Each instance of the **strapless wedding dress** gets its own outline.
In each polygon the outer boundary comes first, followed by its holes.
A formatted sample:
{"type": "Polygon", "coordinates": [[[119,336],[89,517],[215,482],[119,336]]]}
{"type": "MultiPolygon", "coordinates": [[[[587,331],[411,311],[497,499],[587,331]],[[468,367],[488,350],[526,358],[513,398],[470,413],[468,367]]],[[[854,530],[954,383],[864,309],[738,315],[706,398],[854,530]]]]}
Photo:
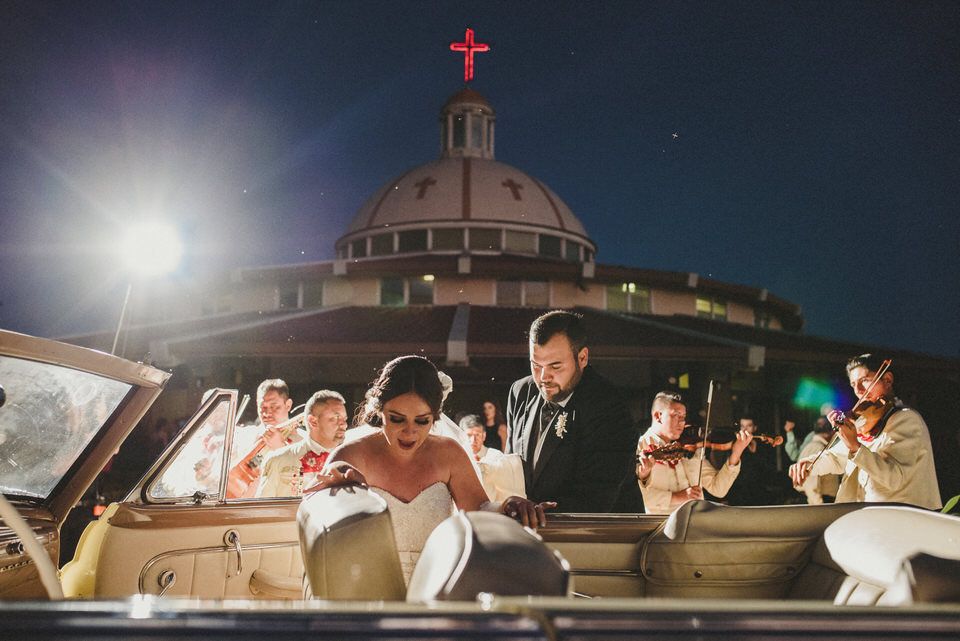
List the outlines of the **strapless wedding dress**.
{"type": "Polygon", "coordinates": [[[428,536],[438,524],[453,514],[454,508],[452,497],[446,484],[440,480],[424,489],[408,503],[397,498],[387,491],[371,485],[370,489],[386,501],[390,514],[405,583],[409,583],[410,577],[428,536]]]}

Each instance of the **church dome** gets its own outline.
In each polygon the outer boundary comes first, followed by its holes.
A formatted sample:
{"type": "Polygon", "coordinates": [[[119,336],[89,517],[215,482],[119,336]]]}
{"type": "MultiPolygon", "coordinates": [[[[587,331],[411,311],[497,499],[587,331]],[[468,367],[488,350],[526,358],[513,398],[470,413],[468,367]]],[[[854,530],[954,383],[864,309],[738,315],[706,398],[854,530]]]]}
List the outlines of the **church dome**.
{"type": "Polygon", "coordinates": [[[468,87],[452,95],[441,109],[441,154],[438,160],[417,166],[396,177],[376,191],[356,213],[345,234],[335,243],[339,258],[357,258],[414,252],[503,252],[539,255],[577,262],[592,262],[596,249],[579,220],[560,198],[545,184],[523,171],[494,159],[494,110],[481,94],[468,87]]]}

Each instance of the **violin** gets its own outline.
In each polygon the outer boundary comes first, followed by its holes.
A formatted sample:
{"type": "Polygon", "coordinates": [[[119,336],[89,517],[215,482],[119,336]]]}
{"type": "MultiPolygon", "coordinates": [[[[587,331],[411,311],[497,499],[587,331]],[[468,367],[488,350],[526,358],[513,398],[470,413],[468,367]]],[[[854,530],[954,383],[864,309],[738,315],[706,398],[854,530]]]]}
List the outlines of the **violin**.
{"type": "Polygon", "coordinates": [[[865,435],[876,436],[875,432],[879,432],[885,424],[887,418],[897,409],[893,397],[882,396],[872,401],[864,399],[857,403],[849,413],[841,413],[839,422],[843,423],[850,419],[856,429],[858,435],[865,435]]]}
{"type": "MultiPolygon", "coordinates": [[[[656,461],[672,463],[686,457],[691,457],[700,449],[704,447],[711,450],[726,451],[731,449],[740,431],[740,427],[716,427],[711,429],[705,442],[703,436],[703,428],[695,426],[686,426],[680,437],[676,440],[647,452],[638,455],[638,459],[642,456],[650,456],[656,461]]],[[[754,434],[752,439],[773,446],[780,446],[785,440],[779,435],[754,434]]]]}

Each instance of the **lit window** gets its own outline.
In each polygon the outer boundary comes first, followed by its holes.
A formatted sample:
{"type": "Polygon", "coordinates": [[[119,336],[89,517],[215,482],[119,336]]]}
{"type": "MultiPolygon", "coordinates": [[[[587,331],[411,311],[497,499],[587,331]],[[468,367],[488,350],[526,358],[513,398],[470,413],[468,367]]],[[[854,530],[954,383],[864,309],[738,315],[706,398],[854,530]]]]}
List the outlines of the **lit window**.
{"type": "Polygon", "coordinates": [[[634,283],[622,283],[617,285],[609,285],[607,288],[607,309],[617,311],[628,311],[636,313],[651,313],[650,296],[650,288],[638,286],[634,283]]]}
{"type": "Polygon", "coordinates": [[[724,300],[717,298],[698,296],[696,305],[697,311],[697,316],[703,318],[711,318],[719,320],[727,320],[726,304],[724,300]]]}
{"type": "Polygon", "coordinates": [[[628,296],[625,283],[620,285],[608,285],[606,289],[606,309],[612,311],[629,311],[628,296]]]}

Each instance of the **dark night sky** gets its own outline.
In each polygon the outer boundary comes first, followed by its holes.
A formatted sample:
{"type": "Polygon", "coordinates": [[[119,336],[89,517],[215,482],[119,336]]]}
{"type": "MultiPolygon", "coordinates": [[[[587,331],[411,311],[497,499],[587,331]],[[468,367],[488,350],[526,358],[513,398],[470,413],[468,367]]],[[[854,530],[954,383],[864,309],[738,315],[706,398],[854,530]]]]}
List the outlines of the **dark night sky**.
{"type": "Polygon", "coordinates": [[[627,1],[343,2],[81,1],[3,0],[0,14],[0,327],[45,336],[116,326],[126,280],[113,253],[120,228],[137,217],[162,215],[178,226],[189,251],[173,279],[243,266],[332,259],[333,245],[365,198],[393,176],[437,157],[439,141],[437,114],[447,97],[462,86],[462,56],[447,49],[470,26],[493,50],[477,55],[474,87],[497,109],[497,159],[535,175],[563,197],[597,243],[600,263],[697,272],[705,277],[760,287],[803,306],[808,333],[957,357],[960,302],[955,276],[960,269],[960,3],[952,1],[657,2],[627,1]]]}

